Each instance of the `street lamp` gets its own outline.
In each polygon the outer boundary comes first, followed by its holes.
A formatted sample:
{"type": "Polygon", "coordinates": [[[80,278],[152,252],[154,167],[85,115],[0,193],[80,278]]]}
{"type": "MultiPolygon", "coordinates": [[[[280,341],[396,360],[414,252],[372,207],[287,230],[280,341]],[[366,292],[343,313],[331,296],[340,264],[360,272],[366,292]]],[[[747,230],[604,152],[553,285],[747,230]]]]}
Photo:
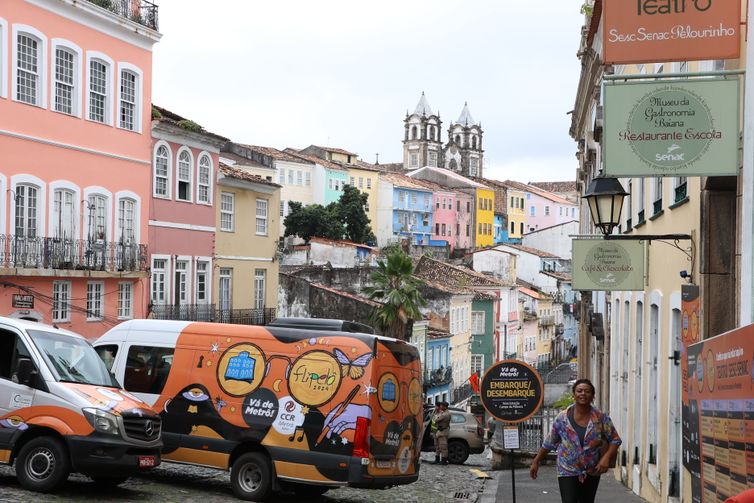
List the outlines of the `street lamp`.
{"type": "Polygon", "coordinates": [[[592,219],[594,223],[606,237],[612,234],[613,229],[620,224],[620,215],[622,210],[624,198],[628,195],[617,178],[605,177],[598,177],[591,180],[584,197],[588,203],[592,219]]]}

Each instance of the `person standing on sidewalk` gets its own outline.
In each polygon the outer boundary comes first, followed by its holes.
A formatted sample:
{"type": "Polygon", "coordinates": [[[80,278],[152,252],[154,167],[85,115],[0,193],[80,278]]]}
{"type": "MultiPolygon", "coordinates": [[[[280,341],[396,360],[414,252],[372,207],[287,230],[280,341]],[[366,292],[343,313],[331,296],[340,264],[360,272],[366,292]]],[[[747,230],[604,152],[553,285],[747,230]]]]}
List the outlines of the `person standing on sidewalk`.
{"type": "Polygon", "coordinates": [[[448,458],[448,441],[451,416],[447,409],[449,403],[442,401],[437,403],[431,419],[431,430],[434,435],[435,445],[435,463],[447,465],[449,463],[448,458]]]}
{"type": "Polygon", "coordinates": [[[609,416],[592,405],[595,394],[595,388],[589,379],[578,379],[572,387],[574,403],[556,417],[549,436],[530,465],[530,475],[533,480],[537,478],[539,464],[548,452],[557,448],[557,464],[558,480],[562,503],[594,503],[601,474],[608,472],[612,460],[616,456],[618,447],[622,442],[609,416]]]}

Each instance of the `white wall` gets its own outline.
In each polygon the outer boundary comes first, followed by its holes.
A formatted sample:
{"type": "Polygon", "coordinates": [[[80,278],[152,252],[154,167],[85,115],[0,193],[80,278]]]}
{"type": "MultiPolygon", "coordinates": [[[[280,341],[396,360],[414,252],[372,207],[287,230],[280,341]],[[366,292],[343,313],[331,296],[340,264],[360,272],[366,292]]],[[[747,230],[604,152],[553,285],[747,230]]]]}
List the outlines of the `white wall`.
{"type": "Polygon", "coordinates": [[[392,236],[393,208],[393,184],[380,178],[378,182],[377,201],[377,220],[376,225],[373,225],[373,230],[377,238],[378,246],[382,247],[388,244],[392,236]]]}
{"type": "Polygon", "coordinates": [[[473,269],[478,272],[491,273],[498,278],[515,283],[516,275],[516,257],[510,253],[503,252],[496,249],[487,249],[473,254],[473,269]]]}
{"type": "Polygon", "coordinates": [[[524,235],[522,242],[523,246],[533,248],[547,252],[569,260],[572,258],[572,239],[568,236],[579,234],[579,221],[573,221],[568,223],[544,229],[524,235]]]}

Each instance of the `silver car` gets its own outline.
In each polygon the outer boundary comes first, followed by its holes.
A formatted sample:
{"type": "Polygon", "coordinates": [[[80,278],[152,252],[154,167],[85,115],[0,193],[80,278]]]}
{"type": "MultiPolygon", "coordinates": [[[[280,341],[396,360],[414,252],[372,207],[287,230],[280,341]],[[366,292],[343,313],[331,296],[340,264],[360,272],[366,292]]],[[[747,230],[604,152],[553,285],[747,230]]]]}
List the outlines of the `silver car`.
{"type": "MultiPolygon", "coordinates": [[[[484,429],[478,417],[462,409],[450,407],[451,419],[448,443],[448,459],[451,464],[463,464],[470,454],[478,454],[483,452],[485,448],[483,439],[484,429]]],[[[424,413],[424,431],[422,443],[422,452],[435,452],[434,441],[430,433],[430,419],[435,406],[425,406],[424,413]]]]}

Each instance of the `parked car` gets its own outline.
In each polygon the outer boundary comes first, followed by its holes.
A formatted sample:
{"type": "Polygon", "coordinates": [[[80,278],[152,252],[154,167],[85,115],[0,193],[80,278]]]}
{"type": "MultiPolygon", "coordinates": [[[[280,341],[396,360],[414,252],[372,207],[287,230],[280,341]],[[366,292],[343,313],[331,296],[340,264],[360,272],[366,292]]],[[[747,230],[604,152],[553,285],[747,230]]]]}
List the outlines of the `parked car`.
{"type": "MultiPolygon", "coordinates": [[[[471,454],[478,454],[483,452],[485,448],[484,439],[484,430],[482,424],[477,416],[459,408],[450,407],[451,419],[448,443],[448,459],[451,464],[463,464],[471,454]]],[[[430,419],[435,406],[425,406],[424,413],[424,431],[422,439],[422,452],[435,452],[434,441],[430,433],[430,419]]]]}

